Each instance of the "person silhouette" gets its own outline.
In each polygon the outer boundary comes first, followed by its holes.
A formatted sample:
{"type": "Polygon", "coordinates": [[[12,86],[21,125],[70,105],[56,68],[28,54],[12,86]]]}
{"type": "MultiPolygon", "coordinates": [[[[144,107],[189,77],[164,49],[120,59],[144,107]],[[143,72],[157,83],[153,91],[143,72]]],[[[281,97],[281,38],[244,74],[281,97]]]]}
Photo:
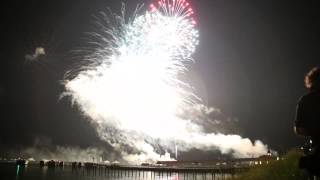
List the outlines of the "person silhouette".
{"type": "Polygon", "coordinates": [[[316,176],[320,176],[320,130],[319,126],[320,120],[320,67],[314,67],[307,73],[304,80],[306,88],[308,89],[308,93],[302,96],[299,100],[296,111],[296,116],[294,128],[295,133],[299,135],[304,137],[310,141],[310,147],[307,152],[306,156],[302,157],[299,162],[299,166],[307,170],[311,174],[316,176]]]}

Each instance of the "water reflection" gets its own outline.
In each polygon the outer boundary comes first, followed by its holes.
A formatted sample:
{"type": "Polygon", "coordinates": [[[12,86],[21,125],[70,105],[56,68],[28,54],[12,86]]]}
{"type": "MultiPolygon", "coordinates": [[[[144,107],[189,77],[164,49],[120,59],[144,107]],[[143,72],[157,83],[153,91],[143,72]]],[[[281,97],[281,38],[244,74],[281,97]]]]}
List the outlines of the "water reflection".
{"type": "Polygon", "coordinates": [[[20,178],[19,177],[19,173],[21,172],[20,169],[20,165],[17,165],[16,168],[16,179],[20,178]]]}
{"type": "Polygon", "coordinates": [[[83,167],[72,168],[71,166],[57,167],[51,167],[35,165],[22,166],[20,165],[11,164],[1,165],[0,163],[1,167],[0,174],[0,179],[11,180],[35,180],[39,179],[44,180],[48,179],[53,180],[86,180],[90,179],[99,180],[161,180],[217,180],[232,179],[232,174],[223,173],[207,173],[183,172],[157,171],[134,170],[126,169],[127,170],[102,168],[90,169],[83,167]]]}

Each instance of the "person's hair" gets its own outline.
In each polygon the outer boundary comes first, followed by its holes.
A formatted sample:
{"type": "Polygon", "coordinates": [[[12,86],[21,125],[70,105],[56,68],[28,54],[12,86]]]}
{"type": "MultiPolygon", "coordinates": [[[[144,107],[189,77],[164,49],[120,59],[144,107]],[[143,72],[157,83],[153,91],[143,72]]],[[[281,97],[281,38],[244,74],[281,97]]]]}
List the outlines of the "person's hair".
{"type": "Polygon", "coordinates": [[[316,90],[320,89],[320,69],[319,67],[315,67],[311,69],[306,75],[304,80],[306,88],[310,90],[318,89],[316,90]]]}

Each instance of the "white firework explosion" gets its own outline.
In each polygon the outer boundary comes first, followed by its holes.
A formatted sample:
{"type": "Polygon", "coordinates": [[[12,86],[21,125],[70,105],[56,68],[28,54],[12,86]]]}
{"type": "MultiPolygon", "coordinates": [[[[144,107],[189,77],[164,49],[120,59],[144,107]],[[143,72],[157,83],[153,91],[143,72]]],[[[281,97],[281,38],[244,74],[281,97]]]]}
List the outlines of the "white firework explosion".
{"type": "Polygon", "coordinates": [[[87,66],[82,66],[80,72],[74,77],[65,81],[66,94],[70,95],[85,115],[89,116],[93,123],[97,126],[97,130],[101,138],[113,146],[115,150],[122,152],[123,158],[128,161],[136,161],[157,160],[158,156],[154,149],[156,142],[166,149],[175,148],[171,142],[179,142],[182,149],[186,150],[192,147],[203,147],[207,149],[211,147],[222,147],[224,152],[235,151],[238,156],[265,153],[266,146],[259,142],[255,146],[248,140],[236,135],[205,134],[200,126],[193,123],[190,119],[181,118],[181,113],[201,100],[193,92],[188,83],[182,81],[180,77],[188,71],[187,66],[193,62],[192,56],[198,43],[198,32],[195,21],[192,17],[193,11],[188,2],[184,0],[161,0],[155,5],[150,5],[150,10],[140,15],[136,12],[141,12],[141,6],[138,7],[131,20],[126,21],[124,7],[120,16],[112,13],[108,15],[103,14],[103,21],[97,22],[103,32],[91,34],[98,40],[92,43],[99,45],[90,56],[85,57],[87,61],[92,62],[87,66]],[[245,144],[250,149],[235,150],[245,144]]]}

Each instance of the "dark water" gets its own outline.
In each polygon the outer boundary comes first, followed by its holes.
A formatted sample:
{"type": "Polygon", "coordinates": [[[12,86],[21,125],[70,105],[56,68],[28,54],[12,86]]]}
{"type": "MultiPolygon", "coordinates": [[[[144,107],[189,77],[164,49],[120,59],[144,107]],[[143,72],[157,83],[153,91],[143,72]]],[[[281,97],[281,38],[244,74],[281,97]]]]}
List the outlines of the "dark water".
{"type": "Polygon", "coordinates": [[[224,179],[228,179],[228,175],[222,175],[217,174],[213,176],[212,174],[208,174],[174,173],[163,173],[148,171],[121,171],[117,170],[109,171],[100,170],[95,171],[91,170],[89,171],[84,168],[75,169],[70,166],[59,167],[51,168],[45,167],[41,167],[38,165],[17,166],[13,163],[0,163],[0,180],[43,180],[41,179],[50,180],[113,180],[134,180],[136,179],[147,180],[208,180],[214,179],[215,180],[224,179]]]}

